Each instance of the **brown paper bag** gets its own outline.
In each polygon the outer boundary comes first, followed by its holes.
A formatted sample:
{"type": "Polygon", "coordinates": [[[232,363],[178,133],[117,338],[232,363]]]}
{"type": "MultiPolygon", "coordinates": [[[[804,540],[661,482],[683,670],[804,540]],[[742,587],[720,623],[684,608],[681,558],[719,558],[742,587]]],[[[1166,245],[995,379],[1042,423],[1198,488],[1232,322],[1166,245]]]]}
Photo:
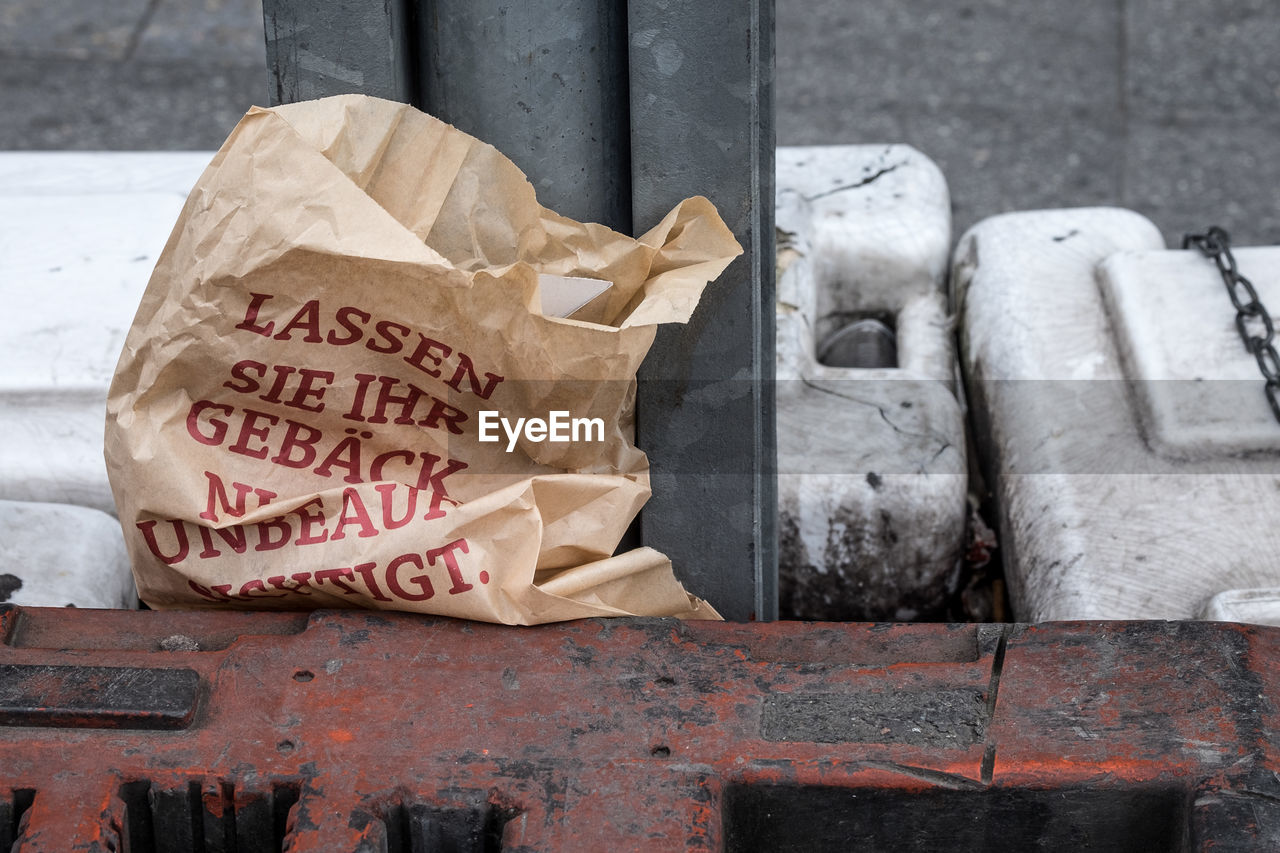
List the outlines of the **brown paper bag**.
{"type": "Polygon", "coordinates": [[[141,596],[151,607],[359,607],[413,610],[513,625],[628,613],[718,619],[712,607],[685,592],[664,555],[647,548],[610,556],[649,493],[647,460],[630,439],[635,372],[661,322],[686,322],[705,287],[741,250],[708,201],[689,198],[639,240],[541,208],[526,177],[496,150],[411,107],[356,95],[249,111],[194,188],[155,269],[125,344],[108,400],[105,458],[141,596]]]}

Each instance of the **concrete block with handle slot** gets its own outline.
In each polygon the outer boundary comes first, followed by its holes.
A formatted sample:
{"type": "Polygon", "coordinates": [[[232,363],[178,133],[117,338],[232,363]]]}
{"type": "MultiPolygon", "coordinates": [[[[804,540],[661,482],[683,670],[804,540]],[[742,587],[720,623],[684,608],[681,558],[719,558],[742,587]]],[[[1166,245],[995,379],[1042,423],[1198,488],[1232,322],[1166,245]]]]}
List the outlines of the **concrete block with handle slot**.
{"type": "MultiPolygon", "coordinates": [[[[1204,614],[1212,597],[1225,590],[1280,585],[1280,527],[1280,426],[1269,410],[1255,358],[1246,351],[1234,326],[1236,314],[1214,264],[1195,251],[1167,251],[1156,225],[1128,210],[1095,208],[1006,214],[982,221],[963,236],[954,253],[953,280],[962,322],[961,348],[980,452],[1000,508],[1001,543],[1015,618],[1021,621],[1065,619],[1192,619],[1204,614]]],[[[1280,248],[1239,250],[1236,259],[1273,311],[1280,306],[1280,248]]]]}
{"type": "Polygon", "coordinates": [[[784,616],[811,619],[910,619],[937,614],[956,585],[966,517],[966,455],[962,409],[956,397],[956,363],[944,284],[950,237],[949,195],[943,175],[927,157],[904,144],[779,148],[777,156],[778,292],[777,331],[780,609],[784,616]]]}

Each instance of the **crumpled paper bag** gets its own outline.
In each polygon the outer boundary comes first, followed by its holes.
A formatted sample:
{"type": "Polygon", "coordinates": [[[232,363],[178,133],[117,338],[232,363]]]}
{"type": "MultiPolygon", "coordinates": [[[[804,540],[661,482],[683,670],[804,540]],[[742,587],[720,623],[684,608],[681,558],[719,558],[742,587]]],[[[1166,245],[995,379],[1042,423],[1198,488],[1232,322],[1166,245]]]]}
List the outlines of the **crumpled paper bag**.
{"type": "Polygon", "coordinates": [[[565,218],[540,206],[526,177],[494,148],[406,105],[360,96],[341,96],[247,113],[194,187],[149,283],[122,353],[108,399],[105,457],[141,598],[152,607],[386,608],[514,624],[633,614],[718,619],[713,607],[684,591],[665,556],[647,547],[611,556],[649,493],[648,461],[631,440],[635,373],[661,322],[687,322],[706,284],[742,251],[707,199],[691,197],[640,239],[565,218]],[[554,317],[543,302],[578,313],[554,317]]]}

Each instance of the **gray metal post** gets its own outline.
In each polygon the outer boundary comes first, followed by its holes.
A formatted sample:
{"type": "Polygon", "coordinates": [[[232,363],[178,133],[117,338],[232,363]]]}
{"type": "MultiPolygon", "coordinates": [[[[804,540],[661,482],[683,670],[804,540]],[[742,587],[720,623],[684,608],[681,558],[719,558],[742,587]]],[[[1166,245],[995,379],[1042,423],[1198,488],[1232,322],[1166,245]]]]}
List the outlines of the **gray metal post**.
{"type": "Polygon", "coordinates": [[[422,4],[419,18],[421,106],[424,110],[491,144],[508,156],[531,178],[540,202],[561,214],[582,221],[600,222],[620,231],[630,232],[625,0],[541,0],[535,3],[506,0],[431,0],[422,4]]]}
{"type": "Polygon", "coordinates": [[[263,0],[264,28],[269,76],[269,98],[272,105],[339,94],[359,93],[404,102],[413,101],[410,26],[405,6],[385,0],[342,0],[336,3],[305,0],[263,0]]]}
{"type": "Polygon", "coordinates": [[[718,3],[705,0],[633,0],[629,5],[633,222],[638,232],[647,228],[684,196],[703,193],[713,201],[746,251],[706,293],[689,326],[663,327],[641,370],[637,404],[637,442],[651,457],[654,495],[641,514],[642,541],[668,554],[684,582],[733,620],[777,619],[777,510],[774,426],[774,246],[773,1],[764,0],[718,3]]]}
{"type": "Polygon", "coordinates": [[[530,176],[543,203],[567,216],[635,233],[645,231],[682,198],[701,193],[714,202],[746,251],[710,289],[689,326],[664,328],[641,371],[637,402],[637,443],[651,455],[654,496],[641,514],[640,540],[670,555],[682,580],[733,620],[772,620],[777,614],[774,406],[773,87],[773,0],[720,3],[692,0],[361,0],[314,4],[306,0],[263,0],[273,102],[357,91],[410,102],[497,146],[530,176]]]}

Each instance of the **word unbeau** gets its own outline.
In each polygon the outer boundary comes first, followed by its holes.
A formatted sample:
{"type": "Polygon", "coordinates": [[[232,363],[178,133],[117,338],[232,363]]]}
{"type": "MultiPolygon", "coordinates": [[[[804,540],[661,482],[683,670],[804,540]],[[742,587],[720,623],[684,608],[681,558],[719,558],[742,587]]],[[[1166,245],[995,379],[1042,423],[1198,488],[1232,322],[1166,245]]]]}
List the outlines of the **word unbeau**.
{"type": "Polygon", "coordinates": [[[539,418],[517,418],[514,425],[497,411],[483,410],[479,412],[479,428],[478,437],[480,442],[496,442],[501,441],[496,429],[500,423],[508,439],[506,452],[512,452],[522,432],[526,440],[536,443],[547,441],[557,443],[604,440],[604,422],[602,418],[571,418],[569,412],[564,410],[549,411],[547,420],[539,418]]]}

